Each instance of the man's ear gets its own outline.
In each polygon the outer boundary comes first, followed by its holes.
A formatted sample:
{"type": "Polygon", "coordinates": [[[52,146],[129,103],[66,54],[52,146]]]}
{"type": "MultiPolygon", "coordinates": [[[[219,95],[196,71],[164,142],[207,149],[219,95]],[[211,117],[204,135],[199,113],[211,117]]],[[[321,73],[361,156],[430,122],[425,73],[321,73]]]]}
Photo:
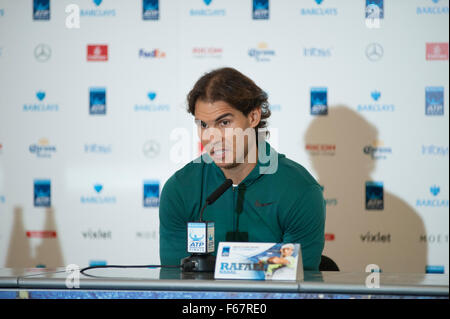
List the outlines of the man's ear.
{"type": "Polygon", "coordinates": [[[248,120],[250,124],[251,127],[253,128],[257,127],[261,120],[261,107],[258,107],[254,109],[248,114],[248,120]]]}

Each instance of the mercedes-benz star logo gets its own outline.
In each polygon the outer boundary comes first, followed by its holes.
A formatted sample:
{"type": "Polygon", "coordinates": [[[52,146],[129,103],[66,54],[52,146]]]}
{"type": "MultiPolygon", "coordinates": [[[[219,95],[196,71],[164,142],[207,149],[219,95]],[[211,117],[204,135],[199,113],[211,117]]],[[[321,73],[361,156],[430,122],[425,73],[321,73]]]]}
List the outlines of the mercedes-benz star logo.
{"type": "Polygon", "coordinates": [[[143,152],[145,156],[149,158],[153,158],[157,156],[158,155],[160,150],[160,146],[157,142],[153,140],[150,140],[146,142],[143,147],[143,152]]]}
{"type": "Polygon", "coordinates": [[[376,43],[371,43],[366,47],[366,51],[365,51],[367,58],[371,61],[380,61],[383,56],[384,52],[383,48],[380,44],[376,43]]]}
{"type": "Polygon", "coordinates": [[[35,48],[34,53],[34,55],[37,61],[42,62],[48,61],[50,59],[51,55],[51,47],[45,44],[40,44],[35,48]]]}

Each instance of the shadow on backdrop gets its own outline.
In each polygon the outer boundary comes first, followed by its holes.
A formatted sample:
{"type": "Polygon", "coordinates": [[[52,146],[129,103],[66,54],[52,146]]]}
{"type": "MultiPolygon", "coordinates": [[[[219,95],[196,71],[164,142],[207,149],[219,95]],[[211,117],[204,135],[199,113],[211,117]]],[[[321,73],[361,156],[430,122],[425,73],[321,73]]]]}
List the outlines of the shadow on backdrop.
{"type": "Polygon", "coordinates": [[[13,223],[6,260],[6,268],[13,268],[17,269],[24,268],[34,268],[38,266],[44,266],[47,268],[64,267],[64,262],[61,247],[58,239],[60,234],[56,231],[57,227],[55,221],[53,208],[47,208],[45,212],[45,222],[43,228],[44,231],[56,232],[57,236],[54,238],[47,238],[35,239],[40,241],[33,250],[31,243],[32,238],[27,237],[27,231],[24,225],[23,208],[16,206],[13,211],[14,215],[13,223]]]}
{"type": "MultiPolygon", "coordinates": [[[[328,116],[318,116],[310,124],[304,137],[305,145],[336,145],[334,152],[327,150],[310,151],[310,160],[319,182],[324,188],[324,198],[330,196],[336,199],[335,205],[327,205],[326,232],[334,235],[334,240],[326,241],[324,254],[332,258],[342,271],[365,272],[366,265],[377,264],[383,272],[407,272],[424,273],[427,261],[427,246],[420,241],[420,236],[426,234],[422,219],[410,205],[400,198],[389,192],[389,184],[384,183],[384,209],[366,210],[366,182],[374,181],[373,174],[378,162],[363,151],[365,146],[378,142],[378,129],[357,113],[345,106],[330,107],[328,116]]],[[[399,166],[399,178],[405,179],[399,166]]]]}

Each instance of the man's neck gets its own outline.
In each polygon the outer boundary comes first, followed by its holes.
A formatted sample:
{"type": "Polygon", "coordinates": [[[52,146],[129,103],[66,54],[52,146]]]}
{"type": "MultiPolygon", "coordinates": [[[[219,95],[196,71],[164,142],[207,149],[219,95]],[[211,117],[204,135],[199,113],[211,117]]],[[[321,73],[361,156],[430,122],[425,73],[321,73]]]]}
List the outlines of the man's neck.
{"type": "Polygon", "coordinates": [[[227,169],[228,168],[221,168],[222,171],[227,179],[231,179],[233,181],[233,185],[237,185],[243,181],[250,173],[256,165],[256,164],[258,160],[258,153],[256,150],[256,161],[249,163],[248,160],[248,153],[244,160],[244,163],[242,163],[235,167],[227,169]]]}

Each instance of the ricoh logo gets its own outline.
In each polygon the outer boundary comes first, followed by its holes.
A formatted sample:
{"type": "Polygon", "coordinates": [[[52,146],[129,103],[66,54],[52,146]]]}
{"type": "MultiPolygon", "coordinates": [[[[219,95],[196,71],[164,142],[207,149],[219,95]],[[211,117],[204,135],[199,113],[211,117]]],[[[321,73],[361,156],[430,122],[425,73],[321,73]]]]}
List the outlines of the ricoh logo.
{"type": "Polygon", "coordinates": [[[95,204],[99,205],[106,204],[115,204],[117,201],[115,196],[109,195],[103,195],[101,194],[103,190],[103,184],[98,183],[93,185],[93,190],[95,194],[82,196],[80,198],[80,203],[83,204],[95,204]]]}
{"type": "Polygon", "coordinates": [[[336,153],[336,144],[306,144],[305,148],[307,152],[308,152],[310,156],[334,156],[336,153]]]}
{"type": "Polygon", "coordinates": [[[159,0],[143,0],[142,3],[142,19],[145,20],[158,20],[159,18],[159,0]]]}
{"type": "Polygon", "coordinates": [[[165,112],[170,111],[170,106],[167,104],[162,104],[156,103],[158,98],[156,92],[152,91],[151,91],[147,93],[147,97],[150,102],[151,103],[145,104],[135,104],[134,107],[134,112],[165,112]]]}
{"type": "Polygon", "coordinates": [[[155,180],[145,180],[143,184],[143,206],[146,207],[159,207],[159,203],[160,187],[159,181],[155,180]]]}
{"type": "Polygon", "coordinates": [[[431,198],[421,198],[416,200],[416,207],[440,208],[448,208],[449,206],[449,200],[440,196],[441,190],[440,186],[434,185],[433,185],[429,187],[429,191],[432,196],[431,198]]]}
{"type": "Polygon", "coordinates": [[[426,0],[423,2],[428,2],[428,5],[424,6],[417,7],[416,10],[416,14],[421,16],[426,15],[448,15],[449,13],[449,6],[444,4],[445,0],[426,0]]]}
{"type": "Polygon", "coordinates": [[[223,48],[217,47],[196,47],[192,48],[192,56],[195,58],[222,58],[223,52],[223,48]]]}
{"type": "Polygon", "coordinates": [[[359,104],[357,107],[357,111],[360,112],[394,112],[396,108],[395,109],[395,105],[387,103],[377,103],[381,98],[381,92],[377,90],[375,90],[371,92],[372,103],[363,104],[359,104]]]}
{"type": "Polygon", "coordinates": [[[35,155],[36,157],[41,158],[51,158],[54,153],[56,153],[56,146],[52,145],[50,145],[48,139],[44,138],[41,138],[38,142],[37,144],[30,144],[29,149],[30,153],[35,155]]]}
{"type": "Polygon", "coordinates": [[[97,240],[103,240],[112,239],[112,231],[108,230],[100,230],[102,229],[95,230],[89,229],[86,231],[82,231],[82,236],[84,239],[97,240]]]}
{"type": "Polygon", "coordinates": [[[37,91],[35,95],[38,102],[36,103],[23,104],[23,111],[26,112],[55,112],[59,111],[59,106],[58,104],[50,103],[45,103],[44,99],[45,100],[47,95],[45,91],[37,91]]]}
{"type": "Polygon", "coordinates": [[[249,57],[253,58],[257,62],[270,62],[275,55],[276,55],[274,50],[270,49],[269,48],[267,43],[263,42],[259,43],[258,42],[257,48],[253,48],[249,49],[248,53],[249,57]]]}
{"type": "Polygon", "coordinates": [[[384,146],[382,141],[375,141],[371,144],[373,145],[368,145],[363,148],[363,150],[364,154],[368,155],[374,160],[383,160],[388,158],[392,153],[392,149],[393,148],[384,146]]]}
{"type": "MultiPolygon", "coordinates": [[[[314,0],[316,6],[314,7],[305,8],[301,8],[300,13],[300,15],[305,16],[337,16],[338,14],[338,9],[334,7],[327,7],[323,4],[328,0],[314,0]]],[[[302,1],[302,3],[306,2],[307,1],[302,1]]]]}
{"type": "Polygon", "coordinates": [[[216,6],[217,2],[221,2],[217,0],[203,0],[203,2],[206,7],[200,8],[191,9],[189,12],[190,16],[195,17],[204,16],[213,17],[226,16],[226,10],[223,8],[217,8],[216,6]]]}

